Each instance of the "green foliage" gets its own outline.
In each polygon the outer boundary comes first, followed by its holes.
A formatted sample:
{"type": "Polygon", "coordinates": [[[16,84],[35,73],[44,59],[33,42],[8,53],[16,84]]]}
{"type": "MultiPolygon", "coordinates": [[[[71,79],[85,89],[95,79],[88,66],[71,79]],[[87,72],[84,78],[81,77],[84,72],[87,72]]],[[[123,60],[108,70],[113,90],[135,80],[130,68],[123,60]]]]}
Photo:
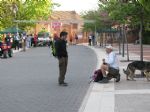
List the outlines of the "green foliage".
{"type": "Polygon", "coordinates": [[[146,10],[150,12],[150,0],[138,0],[146,10]]]}
{"type": "Polygon", "coordinates": [[[87,11],[89,12],[84,12],[84,14],[82,14],[82,16],[84,20],[91,20],[94,22],[88,22],[84,23],[83,28],[84,26],[83,31],[94,31],[96,26],[100,25],[98,13],[98,11],[87,11]]]}
{"type": "Polygon", "coordinates": [[[150,15],[149,11],[145,10],[139,2],[135,0],[127,0],[129,1],[124,3],[117,0],[111,0],[104,5],[104,10],[108,11],[110,17],[115,21],[116,21],[121,24],[127,24],[131,26],[135,27],[139,25],[142,19],[143,19],[144,25],[144,26],[148,26],[147,25],[150,21],[150,15]]]}
{"type": "Polygon", "coordinates": [[[0,43],[2,40],[2,34],[0,34],[0,43]]]}
{"type": "Polygon", "coordinates": [[[91,20],[95,22],[85,22],[83,28],[84,26],[83,30],[85,31],[89,31],[87,32],[91,31],[95,31],[95,29],[98,30],[105,28],[107,28],[111,26],[107,24],[104,23],[106,22],[110,22],[109,17],[108,19],[106,15],[107,21],[104,22],[103,18],[104,19],[101,15],[102,12],[103,14],[103,10],[101,9],[97,9],[99,10],[84,12],[86,13],[82,14],[83,19],[86,21],[87,20],[91,20]]]}
{"type": "MultiPolygon", "coordinates": [[[[53,4],[51,1],[52,0],[0,0],[0,26],[4,28],[12,26],[13,26],[17,23],[14,23],[14,20],[44,20],[48,19],[49,15],[50,15],[52,10],[53,4]],[[17,6],[16,12],[15,14],[14,10],[17,6]]],[[[35,25],[35,23],[22,23],[18,25],[23,28],[24,28],[31,26],[31,27],[35,25]]]]}
{"type": "Polygon", "coordinates": [[[38,16],[38,18],[47,19],[50,14],[51,10],[52,12],[51,6],[52,8],[52,4],[50,0],[26,0],[23,5],[25,6],[22,8],[26,9],[24,11],[25,14],[30,14],[29,17],[33,19],[37,19],[38,16]]]}
{"type": "Polygon", "coordinates": [[[1,28],[2,26],[6,27],[8,24],[12,25],[12,22],[13,14],[11,13],[11,9],[9,8],[10,6],[9,1],[5,0],[1,1],[0,2],[0,24],[1,28]]]}

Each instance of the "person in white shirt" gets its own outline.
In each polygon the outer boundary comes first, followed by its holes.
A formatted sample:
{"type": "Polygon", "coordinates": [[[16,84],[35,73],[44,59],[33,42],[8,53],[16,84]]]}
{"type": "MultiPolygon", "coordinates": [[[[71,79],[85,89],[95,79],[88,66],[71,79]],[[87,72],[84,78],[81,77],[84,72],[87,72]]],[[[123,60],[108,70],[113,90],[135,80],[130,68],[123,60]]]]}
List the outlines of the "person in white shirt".
{"type": "MultiPolygon", "coordinates": [[[[103,79],[101,82],[107,83],[108,81],[109,80],[105,77],[107,77],[106,72],[112,73],[116,71],[117,70],[119,70],[119,66],[118,61],[119,63],[117,56],[113,50],[113,47],[109,45],[110,46],[106,46],[106,51],[107,55],[106,59],[101,60],[103,61],[103,62],[101,66],[101,71],[103,75],[104,78],[103,79]]],[[[119,79],[116,80],[120,80],[120,78],[121,77],[118,77],[119,79]]]]}

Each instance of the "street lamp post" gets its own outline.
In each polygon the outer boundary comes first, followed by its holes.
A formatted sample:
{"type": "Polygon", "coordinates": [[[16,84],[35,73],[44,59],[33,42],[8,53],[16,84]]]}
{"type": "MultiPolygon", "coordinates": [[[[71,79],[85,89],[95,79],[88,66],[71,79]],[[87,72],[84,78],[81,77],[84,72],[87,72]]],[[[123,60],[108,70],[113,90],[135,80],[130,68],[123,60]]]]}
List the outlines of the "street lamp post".
{"type": "MultiPolygon", "coordinates": [[[[18,9],[17,5],[14,3],[13,2],[11,9],[12,7],[12,10],[15,15],[15,20],[16,18],[16,16],[18,9]]],[[[16,25],[17,33],[17,37],[18,35],[18,22],[16,25]]]]}
{"type": "Polygon", "coordinates": [[[128,45],[127,32],[128,26],[125,26],[124,33],[125,31],[125,38],[126,44],[127,56],[127,61],[131,61],[129,59],[129,52],[128,45]]]}
{"type": "Polygon", "coordinates": [[[119,32],[119,40],[118,38],[119,42],[119,54],[121,54],[121,38],[122,36],[120,24],[118,28],[119,32]]]}
{"type": "Polygon", "coordinates": [[[125,53],[125,25],[123,23],[122,30],[122,57],[124,57],[125,53]]]}
{"type": "Polygon", "coordinates": [[[143,61],[143,45],[142,41],[143,37],[142,38],[143,34],[142,36],[143,31],[142,33],[143,29],[143,10],[145,9],[142,8],[140,20],[140,29],[139,33],[140,47],[140,52],[141,50],[140,56],[140,60],[143,61]]]}

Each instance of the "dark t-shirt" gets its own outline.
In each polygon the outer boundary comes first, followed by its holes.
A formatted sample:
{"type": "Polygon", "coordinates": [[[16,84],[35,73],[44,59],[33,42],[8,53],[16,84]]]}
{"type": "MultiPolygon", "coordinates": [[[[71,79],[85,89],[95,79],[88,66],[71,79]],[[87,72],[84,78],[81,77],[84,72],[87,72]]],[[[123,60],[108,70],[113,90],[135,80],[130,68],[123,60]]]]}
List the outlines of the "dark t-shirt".
{"type": "Polygon", "coordinates": [[[55,44],[56,48],[56,54],[58,58],[64,57],[68,57],[68,55],[66,47],[67,41],[61,39],[57,39],[59,40],[56,40],[55,44]]]}
{"type": "Polygon", "coordinates": [[[12,39],[8,36],[6,36],[5,41],[7,45],[10,44],[11,40],[12,39]]]}

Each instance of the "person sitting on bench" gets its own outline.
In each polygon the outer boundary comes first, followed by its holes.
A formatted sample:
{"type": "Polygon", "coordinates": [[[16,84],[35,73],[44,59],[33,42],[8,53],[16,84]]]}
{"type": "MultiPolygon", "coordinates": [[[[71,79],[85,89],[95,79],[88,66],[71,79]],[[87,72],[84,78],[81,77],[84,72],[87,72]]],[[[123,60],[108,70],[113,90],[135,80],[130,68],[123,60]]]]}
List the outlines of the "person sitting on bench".
{"type": "MultiPolygon", "coordinates": [[[[106,51],[107,55],[106,59],[101,60],[103,61],[103,62],[101,66],[101,70],[103,75],[103,79],[100,81],[98,82],[103,83],[108,83],[108,81],[106,72],[111,73],[116,73],[116,71],[119,71],[118,59],[117,56],[113,50],[113,47],[109,45],[110,46],[106,46],[106,51]]],[[[119,80],[121,79],[117,79],[115,80],[119,80]]],[[[119,76],[118,78],[120,78],[119,76]]]]}

